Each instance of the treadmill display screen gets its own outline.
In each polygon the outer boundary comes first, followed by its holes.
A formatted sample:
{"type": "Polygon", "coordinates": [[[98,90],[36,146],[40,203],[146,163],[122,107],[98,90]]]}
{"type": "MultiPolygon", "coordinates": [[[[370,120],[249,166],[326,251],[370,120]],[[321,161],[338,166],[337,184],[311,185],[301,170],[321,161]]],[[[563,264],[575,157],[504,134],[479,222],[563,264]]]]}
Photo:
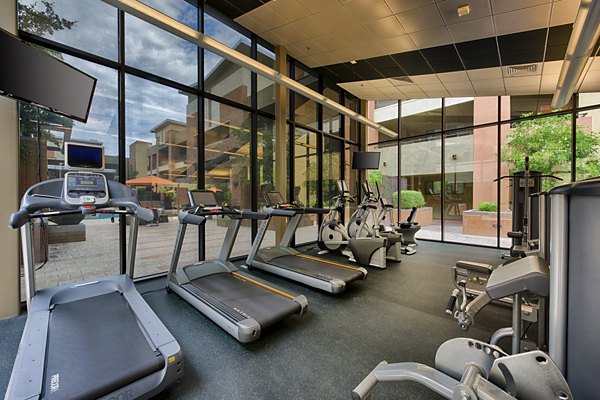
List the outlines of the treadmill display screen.
{"type": "Polygon", "coordinates": [[[266,199],[269,205],[273,206],[274,205],[286,203],[282,196],[279,192],[268,192],[264,195],[266,195],[266,199]]]}
{"type": "Polygon", "coordinates": [[[192,206],[199,206],[201,205],[206,207],[211,206],[217,206],[218,204],[217,199],[216,201],[215,193],[211,191],[190,191],[189,194],[190,202],[192,206]]]}
{"type": "Polygon", "coordinates": [[[103,148],[100,146],[80,144],[70,143],[65,143],[66,165],[71,168],[101,169],[104,167],[103,163],[104,159],[103,154],[103,148]]]}

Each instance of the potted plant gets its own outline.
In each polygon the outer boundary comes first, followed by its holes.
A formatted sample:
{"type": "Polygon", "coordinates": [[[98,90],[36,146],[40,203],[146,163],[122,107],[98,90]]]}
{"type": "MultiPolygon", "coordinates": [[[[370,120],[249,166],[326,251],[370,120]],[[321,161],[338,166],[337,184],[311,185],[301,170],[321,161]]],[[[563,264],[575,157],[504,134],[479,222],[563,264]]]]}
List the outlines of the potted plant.
{"type": "MultiPolygon", "coordinates": [[[[467,210],[463,213],[463,233],[465,234],[481,236],[488,236],[493,237],[497,235],[497,220],[498,208],[497,203],[493,202],[485,201],[478,204],[477,209],[467,210]]],[[[507,232],[511,229],[512,223],[512,213],[509,211],[501,211],[500,214],[501,236],[505,236],[507,232]]]]}
{"type": "Polygon", "coordinates": [[[393,201],[395,206],[400,208],[400,220],[403,221],[407,219],[413,207],[417,207],[416,221],[422,226],[431,225],[433,218],[433,207],[425,207],[426,203],[424,196],[420,191],[412,190],[402,190],[399,198],[398,192],[393,192],[393,201]]]}

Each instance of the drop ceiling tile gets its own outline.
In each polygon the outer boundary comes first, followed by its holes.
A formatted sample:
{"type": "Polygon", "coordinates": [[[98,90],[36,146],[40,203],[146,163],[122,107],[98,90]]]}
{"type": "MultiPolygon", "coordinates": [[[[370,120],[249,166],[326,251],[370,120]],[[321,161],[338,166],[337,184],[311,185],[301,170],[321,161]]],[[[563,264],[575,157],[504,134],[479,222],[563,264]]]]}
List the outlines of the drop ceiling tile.
{"type": "Polygon", "coordinates": [[[350,61],[355,59],[356,54],[353,48],[341,48],[343,49],[332,50],[332,55],[340,60],[344,60],[341,62],[345,62],[350,61]]]}
{"type": "Polygon", "coordinates": [[[312,38],[324,35],[333,32],[332,28],[330,26],[322,24],[315,16],[309,16],[293,22],[290,25],[295,28],[305,31],[308,37],[312,38]]]}
{"type": "Polygon", "coordinates": [[[453,39],[456,43],[485,38],[494,37],[495,35],[494,27],[492,17],[490,16],[464,22],[448,25],[448,29],[453,39]]]}
{"type": "Polygon", "coordinates": [[[597,83],[595,82],[600,82],[600,71],[596,70],[591,71],[591,70],[587,72],[584,78],[584,82],[586,83],[590,83],[592,82],[597,83]]]}
{"type": "Polygon", "coordinates": [[[452,43],[452,40],[450,36],[446,27],[444,26],[417,32],[414,32],[409,34],[411,38],[417,47],[418,48],[427,48],[431,47],[440,46],[452,43]]]}
{"type": "Polygon", "coordinates": [[[303,29],[299,28],[292,23],[288,23],[277,28],[273,30],[273,32],[283,38],[289,43],[293,43],[308,39],[309,39],[308,33],[303,29]]]}
{"type": "Polygon", "coordinates": [[[494,68],[489,68],[470,70],[467,71],[468,76],[471,81],[479,80],[496,79],[500,80],[503,78],[502,71],[501,67],[492,67],[494,68]]]}
{"type": "Polygon", "coordinates": [[[383,68],[387,68],[398,67],[397,63],[396,63],[392,57],[388,55],[384,55],[384,56],[375,57],[367,60],[365,61],[373,68],[379,69],[383,68]]]}
{"type": "Polygon", "coordinates": [[[512,33],[534,30],[547,27],[548,25],[551,8],[551,4],[550,3],[537,6],[518,10],[501,14],[497,14],[494,16],[496,31],[497,35],[504,35],[512,33]]]}
{"type": "Polygon", "coordinates": [[[572,24],[566,24],[568,25],[563,25],[552,27],[548,30],[548,35],[545,59],[549,61],[559,60],[563,60],[565,55],[572,31],[572,24]]]}
{"type": "Polygon", "coordinates": [[[545,74],[541,76],[541,85],[546,87],[548,86],[552,86],[556,87],[560,75],[558,74],[545,74]]]}
{"type": "Polygon", "coordinates": [[[437,2],[437,6],[446,24],[453,24],[481,18],[492,14],[489,0],[472,0],[468,1],[471,12],[467,15],[459,17],[457,11],[458,7],[465,5],[465,0],[444,0],[446,1],[437,2]]]}
{"type": "Polygon", "coordinates": [[[473,90],[456,90],[454,91],[450,91],[450,97],[472,97],[476,96],[476,92],[473,90]]]}
{"type": "Polygon", "coordinates": [[[270,2],[263,6],[255,9],[243,15],[236,19],[237,22],[243,17],[247,16],[252,18],[259,23],[271,30],[290,22],[285,18],[281,15],[274,11],[273,7],[269,4],[274,2],[270,2]]]}
{"type": "Polygon", "coordinates": [[[502,65],[512,65],[523,64],[542,61],[544,50],[547,29],[540,29],[532,31],[524,32],[500,36],[497,38],[500,51],[500,56],[502,65]]]}
{"type": "Polygon", "coordinates": [[[507,87],[506,91],[507,95],[535,95],[539,94],[539,86],[518,86],[520,87],[509,88],[507,87]]]}
{"type": "Polygon", "coordinates": [[[590,67],[590,71],[595,71],[600,70],[600,57],[596,56],[598,57],[593,57],[593,59],[592,63],[590,67]]]}
{"type": "Polygon", "coordinates": [[[339,49],[348,47],[346,40],[341,36],[340,36],[339,32],[334,32],[327,34],[323,35],[312,38],[314,40],[323,48],[328,51],[338,50],[339,49]]]}
{"type": "Polygon", "coordinates": [[[299,57],[298,60],[307,66],[311,68],[312,68],[315,66],[319,65],[315,58],[310,56],[307,56],[303,57],[299,57]]]}
{"type": "Polygon", "coordinates": [[[454,46],[452,45],[446,45],[437,47],[424,49],[420,50],[423,55],[431,67],[436,73],[440,73],[453,71],[464,70],[463,65],[454,46]]]}
{"type": "Polygon", "coordinates": [[[434,74],[429,74],[431,75],[422,75],[410,76],[410,79],[414,82],[419,85],[430,84],[440,84],[440,81],[438,77],[434,74]]]}
{"type": "Polygon", "coordinates": [[[347,9],[340,4],[338,5],[320,12],[315,15],[321,23],[330,26],[332,30],[336,32],[344,29],[350,26],[354,26],[356,22],[355,18],[346,10],[347,9]]]}
{"type": "Polygon", "coordinates": [[[504,78],[505,88],[510,89],[521,87],[526,87],[539,86],[541,78],[541,75],[533,75],[535,76],[512,77],[508,78],[504,78]]]}
{"type": "Polygon", "coordinates": [[[300,3],[308,10],[312,13],[315,14],[323,10],[330,8],[339,4],[338,0],[300,0],[300,3]]]}
{"type": "Polygon", "coordinates": [[[438,91],[425,91],[426,94],[428,98],[446,98],[450,97],[450,93],[446,90],[442,90],[438,91]]]}
{"type": "Polygon", "coordinates": [[[436,83],[432,84],[420,84],[418,85],[422,90],[426,92],[431,91],[441,91],[446,90],[446,87],[441,83],[434,84],[436,83]]]}
{"type": "Polygon", "coordinates": [[[477,69],[495,67],[500,65],[500,60],[498,54],[498,50],[497,43],[495,38],[487,38],[455,44],[460,57],[466,69],[477,69]]]}
{"type": "Polygon", "coordinates": [[[349,46],[356,46],[361,43],[365,43],[374,39],[372,35],[364,28],[361,25],[357,24],[350,28],[339,31],[339,36],[345,40],[349,46]]]}
{"type": "Polygon", "coordinates": [[[404,12],[396,15],[407,32],[411,33],[423,30],[435,28],[440,26],[444,26],[444,23],[435,4],[423,7],[404,12]]]}
{"type": "Polygon", "coordinates": [[[561,61],[557,61],[545,62],[543,63],[542,72],[544,75],[553,74],[559,74],[561,70],[563,63],[562,59],[561,61]]]}
{"type": "Polygon", "coordinates": [[[375,79],[377,80],[373,80],[369,81],[369,84],[374,87],[379,89],[382,90],[382,88],[390,88],[393,86],[389,81],[388,79],[375,79]]]}
{"type": "Polygon", "coordinates": [[[401,13],[409,10],[414,9],[433,4],[435,2],[432,0],[386,0],[387,3],[392,10],[396,14],[401,13]]]}
{"type": "Polygon", "coordinates": [[[384,55],[388,52],[384,51],[378,40],[372,40],[374,41],[366,42],[356,45],[357,58],[371,58],[384,55]]]}
{"type": "Polygon", "coordinates": [[[284,18],[288,21],[291,22],[311,15],[311,12],[309,11],[296,0],[287,0],[283,1],[270,1],[258,9],[265,7],[269,7],[276,13],[284,18]]]}
{"type": "Polygon", "coordinates": [[[479,96],[498,96],[505,95],[505,91],[503,87],[501,88],[497,88],[477,89],[476,87],[476,95],[479,96]]]}
{"type": "Polygon", "coordinates": [[[276,34],[273,30],[271,30],[261,34],[260,37],[261,37],[268,42],[273,45],[285,45],[289,44],[289,41],[276,34]]]}
{"type": "Polygon", "coordinates": [[[353,70],[357,72],[364,80],[377,79],[385,78],[365,60],[357,60],[357,63],[351,66],[353,70]]]}
{"type": "Polygon", "coordinates": [[[432,74],[433,71],[419,50],[401,53],[391,55],[397,63],[410,75],[419,75],[432,74]]]}
{"type": "Polygon", "coordinates": [[[333,64],[337,63],[338,60],[328,51],[326,51],[326,52],[318,54],[313,55],[313,57],[318,65],[320,66],[333,64]]]}
{"type": "Polygon", "coordinates": [[[369,1],[359,0],[350,0],[343,3],[347,10],[360,22],[365,22],[377,20],[392,15],[392,12],[385,2],[384,0],[373,0],[369,1]]]}
{"type": "Polygon", "coordinates": [[[583,93],[596,92],[600,92],[600,82],[589,82],[591,83],[584,82],[581,86],[579,90],[579,92],[583,93]]]}
{"type": "Polygon", "coordinates": [[[500,88],[504,89],[505,88],[503,79],[486,79],[484,80],[475,80],[471,81],[472,86],[477,90],[478,89],[491,89],[500,88]]]}
{"type": "Polygon", "coordinates": [[[468,76],[466,71],[457,71],[455,72],[440,73],[436,75],[442,83],[459,82],[469,82],[469,76],[468,76]]]}
{"type": "Polygon", "coordinates": [[[473,86],[472,86],[470,81],[465,81],[467,82],[445,82],[443,83],[446,90],[451,91],[451,92],[455,90],[473,90],[473,86]]]}
{"type": "Polygon", "coordinates": [[[265,26],[261,23],[252,17],[247,14],[244,14],[236,19],[236,23],[237,22],[252,32],[258,35],[271,29],[271,28],[265,26]]]}
{"type": "Polygon", "coordinates": [[[554,1],[552,7],[551,26],[566,24],[571,24],[575,21],[576,17],[580,4],[580,0],[563,0],[559,1],[554,1]]]}
{"type": "Polygon", "coordinates": [[[384,18],[362,24],[375,38],[380,39],[384,39],[394,37],[402,35],[406,32],[395,16],[392,15],[384,18]]]}
{"type": "Polygon", "coordinates": [[[308,39],[300,42],[293,43],[293,45],[297,46],[299,48],[307,55],[313,56],[313,55],[325,52],[326,50],[321,47],[316,41],[312,39],[308,39]]]}
{"type": "Polygon", "coordinates": [[[504,13],[511,11],[519,10],[525,8],[531,7],[551,2],[553,0],[491,0],[493,13],[495,14],[504,13]]]}
{"type": "Polygon", "coordinates": [[[407,52],[417,49],[409,35],[402,35],[396,37],[385,39],[380,40],[379,43],[384,50],[389,54],[407,52]]]}

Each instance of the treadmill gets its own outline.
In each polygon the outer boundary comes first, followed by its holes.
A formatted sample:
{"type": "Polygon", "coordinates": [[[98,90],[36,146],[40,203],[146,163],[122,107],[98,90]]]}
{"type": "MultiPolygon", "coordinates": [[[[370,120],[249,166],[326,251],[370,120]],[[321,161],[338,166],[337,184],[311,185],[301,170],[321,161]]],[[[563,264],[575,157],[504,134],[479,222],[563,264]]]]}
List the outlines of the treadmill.
{"type": "Polygon", "coordinates": [[[319,208],[308,208],[302,207],[295,203],[285,203],[280,192],[269,192],[264,194],[268,205],[263,210],[269,216],[261,223],[246,262],[247,267],[260,269],[307,285],[334,294],[343,292],[349,284],[366,278],[367,272],[365,268],[352,266],[303,254],[290,247],[291,240],[297,229],[303,215],[311,213],[328,213],[329,209],[319,208]],[[278,245],[260,248],[272,217],[290,217],[282,239],[278,245]]]}
{"type": "Polygon", "coordinates": [[[179,212],[179,227],[167,281],[167,289],[173,291],[242,343],[247,343],[257,340],[264,329],[294,314],[302,314],[308,305],[307,299],[302,295],[292,294],[247,274],[239,270],[229,259],[238,233],[243,220],[262,220],[268,217],[263,213],[235,209],[226,205],[218,205],[214,192],[197,190],[188,192],[191,208],[179,212]],[[227,218],[230,220],[218,259],[207,260],[181,267],[178,265],[186,230],[188,224],[204,225],[207,217],[227,218]]]}
{"type": "MultiPolygon", "coordinates": [[[[135,288],[132,278],[134,270],[135,256],[139,219],[150,221],[154,218],[152,211],[142,208],[132,190],[120,183],[107,180],[102,173],[77,170],[67,172],[64,178],[47,180],[30,187],[23,197],[20,210],[12,214],[9,221],[10,227],[21,230],[21,236],[28,316],[6,393],[5,399],[119,399],[150,398],[176,382],[182,375],[182,352],[178,343],[158,318],[135,288]],[[128,274],[99,278],[74,284],[66,284],[36,291],[35,285],[32,231],[32,219],[52,217],[54,222],[70,224],[80,220],[81,216],[100,213],[131,215],[127,262],[128,274]]],[[[65,143],[66,165],[97,170],[103,168],[103,149],[99,146],[65,143]]]]}

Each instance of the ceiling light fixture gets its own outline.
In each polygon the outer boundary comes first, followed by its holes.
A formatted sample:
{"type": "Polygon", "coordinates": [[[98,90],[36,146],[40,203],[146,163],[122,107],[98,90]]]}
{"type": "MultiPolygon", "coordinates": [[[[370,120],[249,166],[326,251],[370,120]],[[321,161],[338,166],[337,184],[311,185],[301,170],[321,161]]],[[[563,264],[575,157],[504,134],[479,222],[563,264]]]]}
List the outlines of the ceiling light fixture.
{"type": "Polygon", "coordinates": [[[462,17],[467,15],[470,14],[471,11],[469,3],[464,5],[460,6],[457,9],[457,13],[459,17],[462,17]]]}
{"type": "Polygon", "coordinates": [[[557,90],[554,95],[551,103],[553,107],[558,108],[565,106],[570,100],[584,71],[585,67],[600,36],[600,2],[592,0],[582,0],[573,28],[567,49],[557,85],[557,90]]]}
{"type": "Polygon", "coordinates": [[[355,60],[351,60],[350,63],[354,65],[355,64],[358,62],[355,60]]]}

